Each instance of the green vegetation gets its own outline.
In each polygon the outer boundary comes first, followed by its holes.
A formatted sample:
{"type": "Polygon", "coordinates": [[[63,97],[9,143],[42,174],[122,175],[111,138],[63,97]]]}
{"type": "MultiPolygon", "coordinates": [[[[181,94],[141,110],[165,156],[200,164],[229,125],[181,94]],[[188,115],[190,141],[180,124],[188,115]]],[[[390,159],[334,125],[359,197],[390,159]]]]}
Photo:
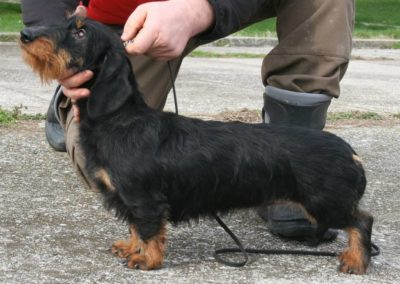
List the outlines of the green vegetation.
{"type": "Polygon", "coordinates": [[[378,38],[382,37],[389,38],[400,38],[400,15],[399,17],[400,4],[400,0],[356,0],[356,12],[355,35],[356,37],[371,38],[378,38]]]}
{"type": "Polygon", "coordinates": [[[15,32],[19,31],[23,28],[23,24],[21,18],[21,9],[19,4],[7,3],[1,3],[0,1],[0,31],[3,32],[15,32]]]}
{"type": "Polygon", "coordinates": [[[0,125],[7,125],[12,123],[16,121],[15,117],[14,117],[12,112],[5,110],[3,110],[0,106],[0,125]]]}
{"type": "MultiPolygon", "coordinates": [[[[354,36],[360,38],[391,38],[400,39],[400,18],[399,14],[400,8],[400,0],[356,0],[356,12],[354,36]]],[[[238,35],[249,36],[266,36],[275,34],[275,19],[269,19],[255,24],[242,31],[238,32],[238,35]]]]}
{"type": "Polygon", "coordinates": [[[400,43],[397,43],[393,44],[392,48],[395,49],[400,49],[400,43]]]}
{"type": "Polygon", "coordinates": [[[9,125],[14,123],[20,120],[45,120],[47,116],[40,114],[31,115],[29,114],[23,114],[22,111],[25,107],[21,105],[17,106],[15,106],[12,111],[7,110],[3,109],[0,105],[0,126],[9,125]]]}
{"type": "Polygon", "coordinates": [[[237,35],[244,36],[249,36],[266,37],[270,36],[271,37],[275,37],[276,35],[276,23],[275,18],[271,18],[254,24],[241,31],[238,32],[237,35]]]}
{"type": "Polygon", "coordinates": [[[207,58],[262,58],[266,56],[262,54],[238,53],[223,53],[209,52],[197,50],[195,50],[189,54],[190,57],[207,58]]]}
{"type": "Polygon", "coordinates": [[[382,116],[376,113],[372,112],[351,111],[347,111],[349,112],[329,112],[328,115],[327,119],[330,121],[347,120],[355,119],[356,120],[382,120],[383,118],[382,116]]]}

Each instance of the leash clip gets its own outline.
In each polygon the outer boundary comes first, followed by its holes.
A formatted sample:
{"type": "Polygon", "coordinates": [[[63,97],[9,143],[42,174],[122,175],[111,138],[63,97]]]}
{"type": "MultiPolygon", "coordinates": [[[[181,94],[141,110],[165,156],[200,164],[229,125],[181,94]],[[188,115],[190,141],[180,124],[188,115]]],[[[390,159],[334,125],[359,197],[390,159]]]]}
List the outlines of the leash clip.
{"type": "Polygon", "coordinates": [[[128,40],[123,42],[124,47],[125,47],[133,43],[134,42],[133,38],[132,40],[128,40]]]}

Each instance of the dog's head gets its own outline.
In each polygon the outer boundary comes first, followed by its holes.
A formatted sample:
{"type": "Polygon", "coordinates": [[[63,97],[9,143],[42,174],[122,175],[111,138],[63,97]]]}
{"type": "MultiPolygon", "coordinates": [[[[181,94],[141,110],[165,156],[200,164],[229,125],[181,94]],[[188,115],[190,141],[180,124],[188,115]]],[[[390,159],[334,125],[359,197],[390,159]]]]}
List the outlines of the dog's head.
{"type": "Polygon", "coordinates": [[[101,64],[106,58],[107,51],[111,49],[122,48],[121,40],[106,27],[94,21],[77,16],[73,16],[61,24],[56,26],[40,27],[32,27],[23,29],[20,34],[20,43],[25,61],[38,73],[42,80],[47,81],[55,79],[59,79],[70,69],[77,71],[88,69],[92,69],[101,64]]]}
{"type": "Polygon", "coordinates": [[[24,59],[40,77],[45,82],[52,80],[62,79],[69,70],[77,72],[89,69],[95,71],[95,76],[90,85],[91,93],[88,102],[88,114],[94,118],[113,112],[121,106],[136,89],[136,83],[133,77],[129,60],[126,56],[124,47],[120,38],[107,27],[97,22],[77,16],[73,16],[60,25],[55,26],[26,28],[21,31],[20,44],[24,59]]]}

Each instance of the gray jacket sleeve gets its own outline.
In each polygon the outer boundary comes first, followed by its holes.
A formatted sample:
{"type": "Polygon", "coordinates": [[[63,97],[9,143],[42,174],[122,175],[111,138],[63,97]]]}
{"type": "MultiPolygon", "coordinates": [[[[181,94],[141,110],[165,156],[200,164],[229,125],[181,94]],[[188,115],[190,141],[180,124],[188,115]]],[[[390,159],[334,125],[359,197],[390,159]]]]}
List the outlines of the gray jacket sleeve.
{"type": "Polygon", "coordinates": [[[214,26],[208,31],[195,38],[201,41],[208,42],[225,37],[254,23],[272,16],[273,12],[271,11],[273,7],[271,3],[275,1],[267,0],[208,0],[214,10],[215,18],[214,26]]]}

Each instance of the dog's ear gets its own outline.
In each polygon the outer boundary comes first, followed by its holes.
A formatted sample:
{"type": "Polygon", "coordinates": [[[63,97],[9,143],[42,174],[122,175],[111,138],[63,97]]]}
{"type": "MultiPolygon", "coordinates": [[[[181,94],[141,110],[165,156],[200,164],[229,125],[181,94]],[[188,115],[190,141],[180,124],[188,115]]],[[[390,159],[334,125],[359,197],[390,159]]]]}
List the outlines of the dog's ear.
{"type": "Polygon", "coordinates": [[[132,70],[128,58],[123,54],[119,52],[108,52],[98,74],[96,76],[95,81],[91,89],[91,94],[89,97],[87,105],[87,110],[89,118],[96,119],[108,114],[111,114],[121,107],[127,101],[129,97],[133,98],[133,93],[137,83],[132,78],[132,70]]]}

